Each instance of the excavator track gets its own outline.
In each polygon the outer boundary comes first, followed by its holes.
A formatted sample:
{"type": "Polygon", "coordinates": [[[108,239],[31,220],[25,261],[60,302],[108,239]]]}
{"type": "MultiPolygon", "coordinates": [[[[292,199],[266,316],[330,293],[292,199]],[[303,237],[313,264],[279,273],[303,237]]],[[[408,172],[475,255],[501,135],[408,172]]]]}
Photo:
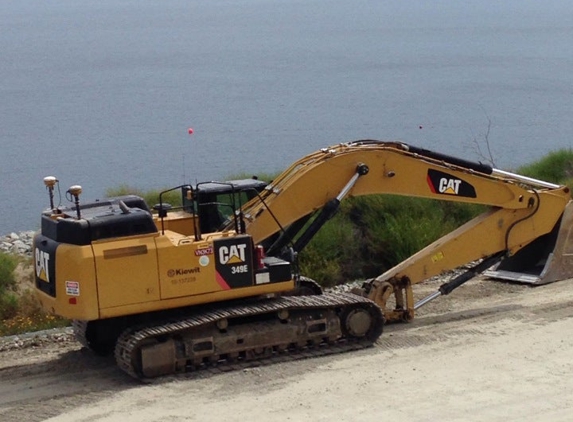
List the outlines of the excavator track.
{"type": "Polygon", "coordinates": [[[86,336],[88,322],[80,320],[73,320],[72,323],[73,332],[76,340],[83,346],[87,348],[91,348],[86,336]]]}
{"type": "Polygon", "coordinates": [[[368,347],[381,335],[384,321],[381,309],[371,300],[348,293],[299,296],[285,296],[202,310],[185,318],[156,324],[129,328],[120,335],[116,344],[115,357],[119,368],[135,378],[142,380],[154,377],[199,370],[223,371],[270,363],[336,353],[368,347]]]}

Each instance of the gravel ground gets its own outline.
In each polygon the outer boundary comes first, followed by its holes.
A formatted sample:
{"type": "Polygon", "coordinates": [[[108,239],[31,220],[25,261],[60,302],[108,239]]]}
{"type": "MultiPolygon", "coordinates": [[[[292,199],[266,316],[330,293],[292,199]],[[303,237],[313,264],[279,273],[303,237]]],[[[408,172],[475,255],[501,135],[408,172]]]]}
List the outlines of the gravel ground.
{"type": "MultiPolygon", "coordinates": [[[[441,297],[421,309],[412,323],[388,325],[375,347],[355,352],[283,363],[218,374],[202,372],[162,378],[148,384],[138,383],[116,368],[113,359],[97,357],[73,341],[68,330],[37,333],[2,339],[0,355],[0,419],[4,422],[50,421],[54,422],[239,421],[250,419],[270,421],[376,421],[380,420],[421,421],[499,421],[518,420],[526,422],[553,421],[570,421],[573,413],[573,364],[571,360],[573,320],[573,280],[533,288],[526,286],[478,279],[471,281],[447,297],[441,297]]],[[[443,280],[433,280],[416,286],[416,298],[423,297],[437,289],[443,280]]]]}

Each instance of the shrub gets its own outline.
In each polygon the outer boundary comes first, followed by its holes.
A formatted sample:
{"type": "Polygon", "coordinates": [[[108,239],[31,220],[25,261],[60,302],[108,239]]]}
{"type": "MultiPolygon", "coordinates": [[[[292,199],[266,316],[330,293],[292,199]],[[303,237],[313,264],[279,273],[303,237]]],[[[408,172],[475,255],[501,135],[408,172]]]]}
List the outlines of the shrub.
{"type": "Polygon", "coordinates": [[[573,150],[569,149],[563,149],[551,152],[536,162],[518,168],[517,173],[530,177],[553,183],[566,184],[573,178],[573,150]]]}
{"type": "Polygon", "coordinates": [[[0,296],[0,319],[5,320],[13,317],[17,315],[19,307],[18,299],[15,293],[10,291],[4,291],[0,296]]]}
{"type": "Polygon", "coordinates": [[[0,295],[8,289],[14,288],[15,284],[14,271],[18,263],[18,259],[13,255],[8,254],[0,252],[0,295]]]}
{"type": "Polygon", "coordinates": [[[69,321],[44,313],[31,287],[33,283],[33,272],[28,270],[32,264],[31,260],[10,254],[0,253],[0,335],[8,335],[68,325],[69,321]],[[20,270],[16,271],[19,263],[23,266],[20,270]]]}
{"type": "Polygon", "coordinates": [[[9,318],[17,313],[18,305],[18,301],[14,291],[15,287],[15,282],[14,271],[18,263],[18,259],[15,256],[4,253],[0,253],[0,319],[4,319],[9,318]]]}
{"type": "Polygon", "coordinates": [[[342,283],[346,275],[360,273],[360,240],[356,235],[354,226],[344,215],[338,214],[321,229],[303,251],[300,255],[300,268],[303,275],[310,275],[324,286],[331,286],[342,283]]]}
{"type": "Polygon", "coordinates": [[[402,261],[440,237],[453,230],[483,211],[484,207],[472,205],[393,195],[371,195],[347,199],[342,203],[338,214],[322,228],[300,255],[300,267],[302,273],[313,278],[323,285],[328,286],[352,280],[375,277],[402,261]]]}

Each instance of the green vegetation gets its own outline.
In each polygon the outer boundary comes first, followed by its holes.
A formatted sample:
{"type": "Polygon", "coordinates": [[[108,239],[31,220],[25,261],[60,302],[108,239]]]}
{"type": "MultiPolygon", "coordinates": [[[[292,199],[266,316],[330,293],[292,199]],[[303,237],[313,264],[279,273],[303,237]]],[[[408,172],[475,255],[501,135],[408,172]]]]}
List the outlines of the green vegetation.
{"type": "Polygon", "coordinates": [[[17,256],[0,252],[0,336],[16,334],[24,332],[34,331],[68,325],[68,321],[48,314],[42,311],[39,303],[30,287],[33,285],[32,274],[30,270],[32,265],[30,261],[17,256]],[[27,274],[16,277],[18,267],[28,269],[27,274]]]}
{"type": "Polygon", "coordinates": [[[357,279],[375,277],[413,254],[438,238],[453,230],[479,213],[484,208],[465,204],[458,204],[432,200],[388,195],[373,195],[362,197],[350,198],[342,203],[339,212],[321,230],[300,255],[300,267],[302,273],[314,279],[324,286],[330,286],[357,279]]]}
{"type": "Polygon", "coordinates": [[[563,149],[551,152],[538,161],[531,164],[520,167],[517,171],[517,173],[530,177],[553,183],[566,185],[573,188],[573,150],[569,149],[563,149]]]}
{"type": "Polygon", "coordinates": [[[18,264],[17,257],[3,253],[0,253],[0,318],[3,320],[13,316],[17,313],[18,303],[17,298],[14,292],[16,285],[14,272],[18,264]]]}

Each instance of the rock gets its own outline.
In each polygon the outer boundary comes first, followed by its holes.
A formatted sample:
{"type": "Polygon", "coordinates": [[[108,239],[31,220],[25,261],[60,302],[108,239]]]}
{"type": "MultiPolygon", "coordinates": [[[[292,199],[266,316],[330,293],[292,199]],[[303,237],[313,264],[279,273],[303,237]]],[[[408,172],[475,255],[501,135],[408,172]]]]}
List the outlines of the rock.
{"type": "Polygon", "coordinates": [[[27,256],[31,256],[33,239],[35,232],[33,231],[22,231],[24,232],[17,233],[13,232],[7,235],[0,236],[0,252],[8,253],[27,256]]]}
{"type": "Polygon", "coordinates": [[[19,249],[28,249],[29,247],[29,245],[28,245],[21,240],[15,240],[12,245],[18,248],[19,249]]]}

